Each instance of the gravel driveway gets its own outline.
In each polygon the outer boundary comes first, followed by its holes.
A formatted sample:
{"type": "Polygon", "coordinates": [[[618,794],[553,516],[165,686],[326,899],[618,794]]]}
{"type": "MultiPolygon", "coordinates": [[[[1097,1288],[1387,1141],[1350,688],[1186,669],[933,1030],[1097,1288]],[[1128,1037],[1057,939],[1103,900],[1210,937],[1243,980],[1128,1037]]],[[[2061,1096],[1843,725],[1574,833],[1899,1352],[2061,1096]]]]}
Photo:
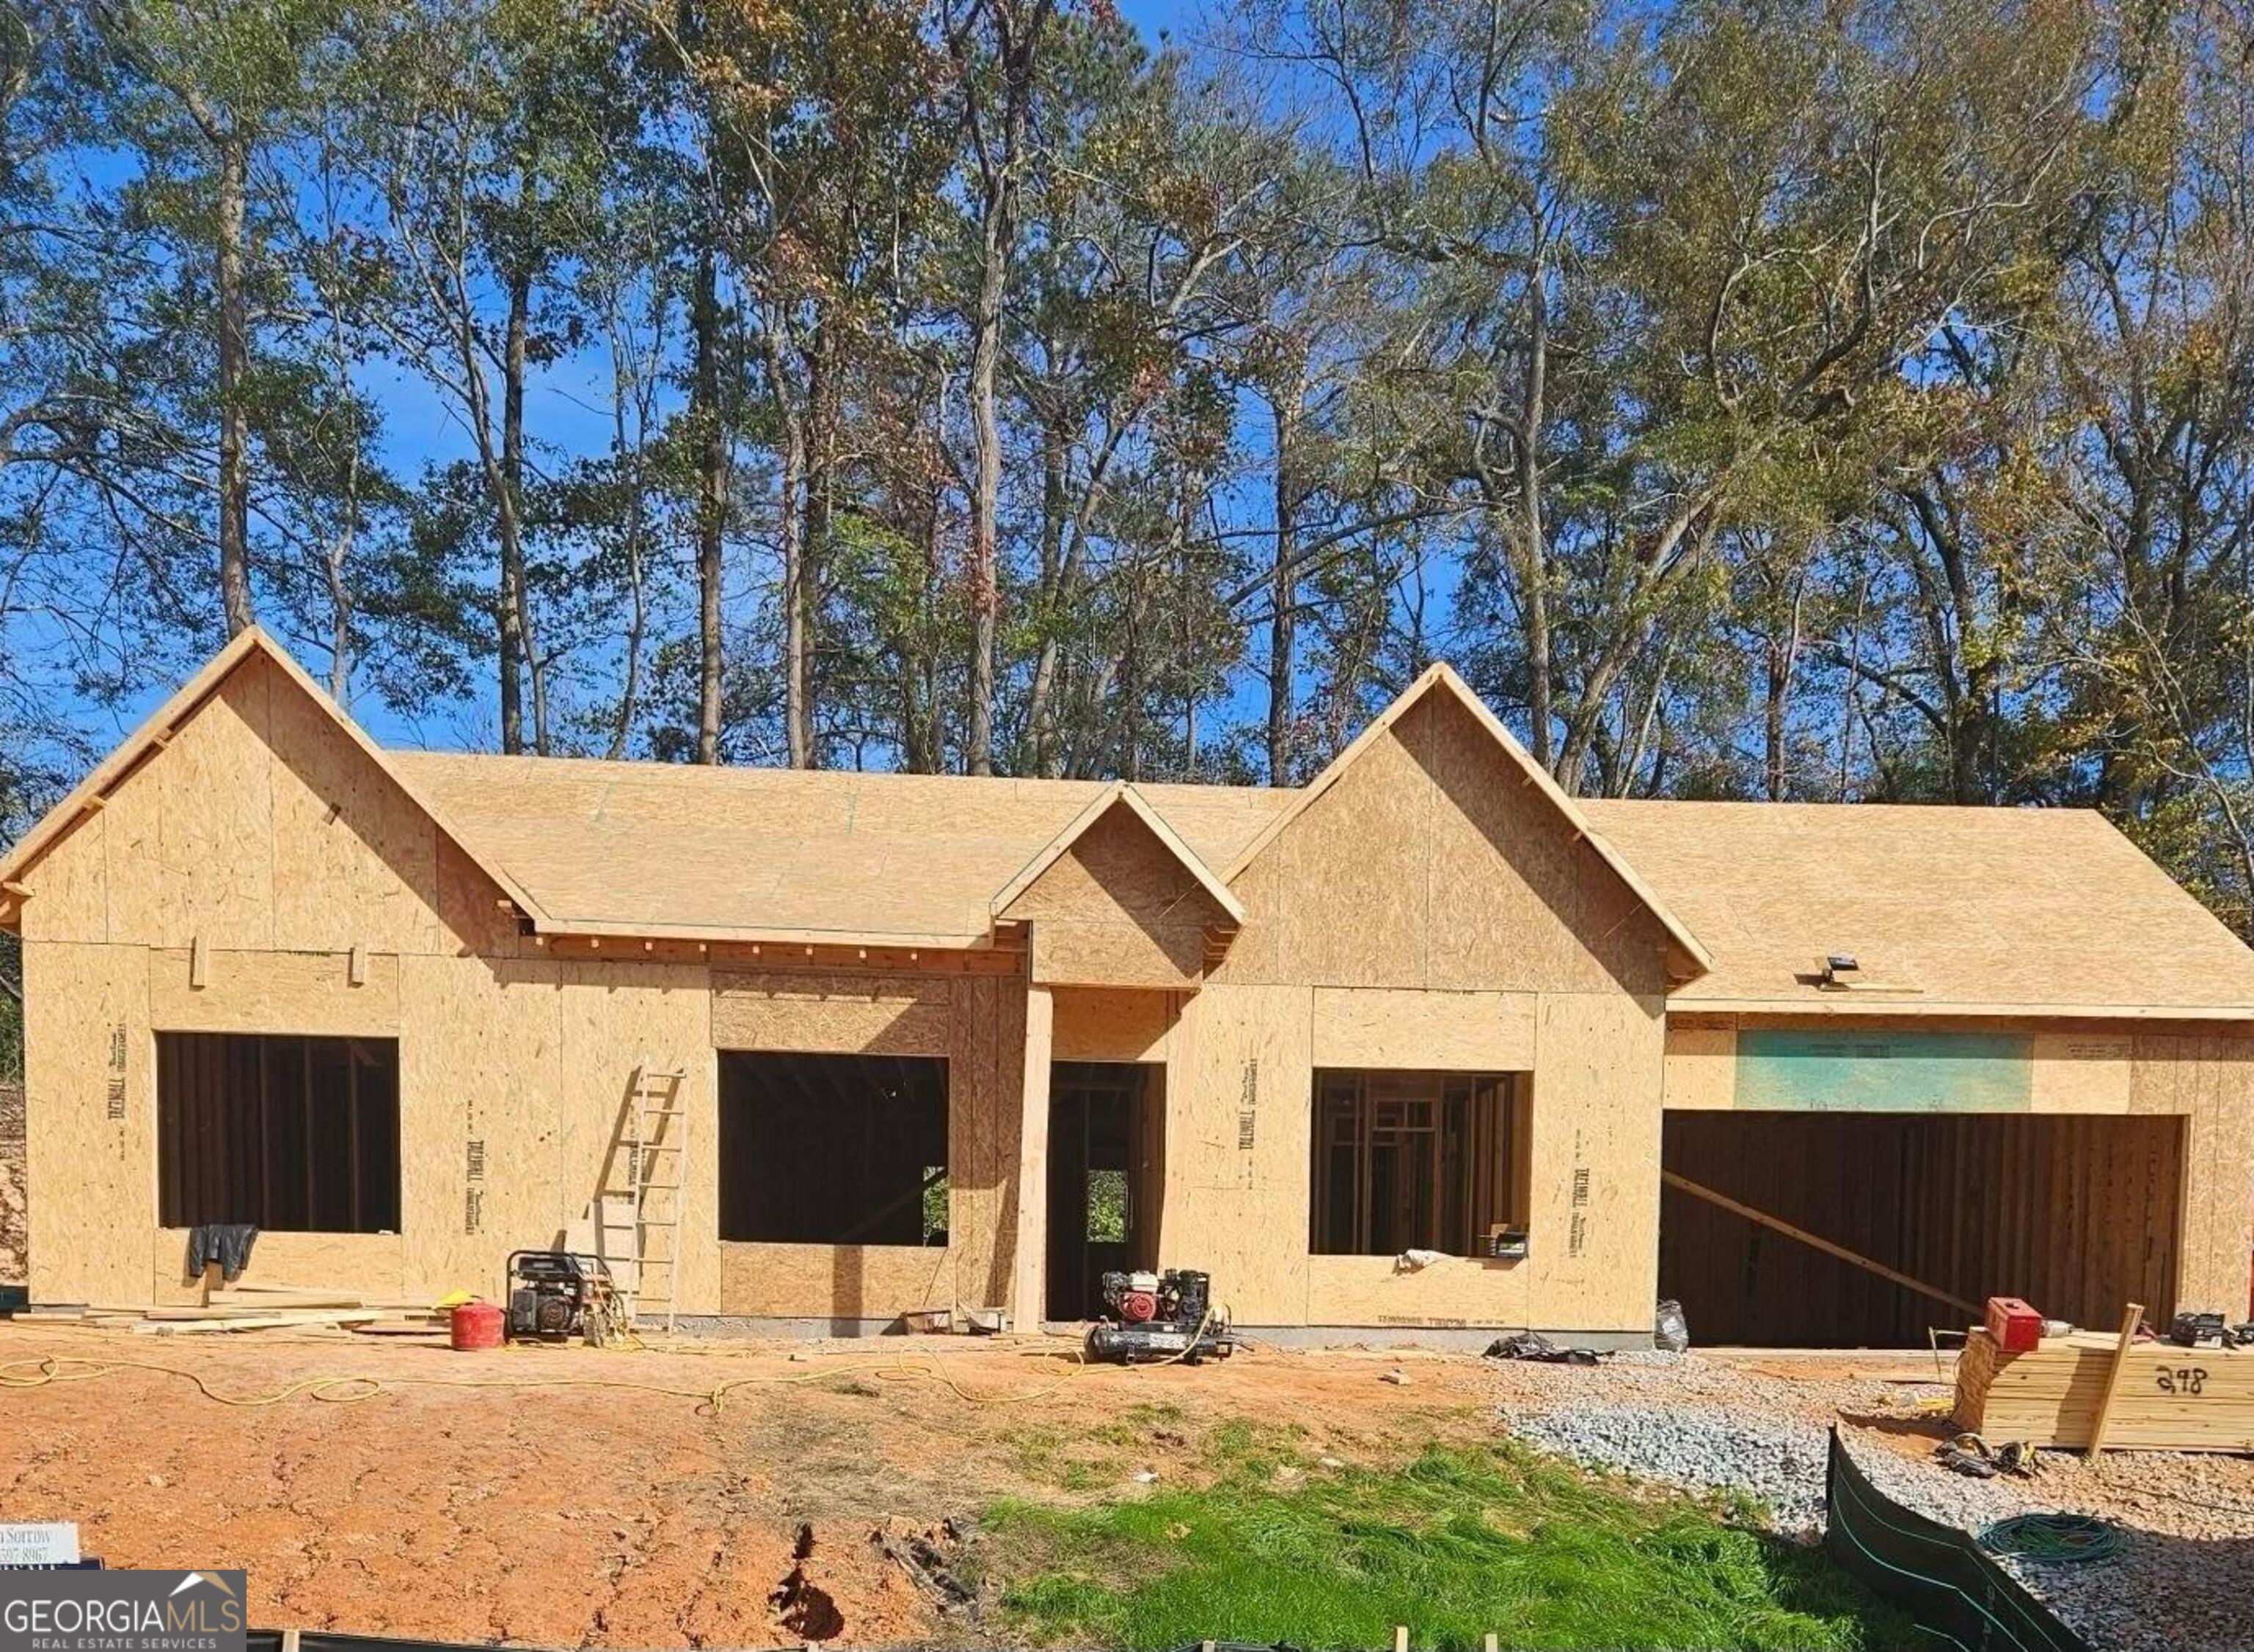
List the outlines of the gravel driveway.
{"type": "Polygon", "coordinates": [[[1597,1368],[1495,1362],[1504,1421],[1519,1438],[1587,1465],[1696,1491],[1740,1495],[1762,1505],[1773,1530],[1812,1542],[1823,1527],[1827,1433],[1835,1417],[1847,1420],[1843,1438],[1858,1465],[1887,1495],[1933,1518],[1976,1533],[2009,1515],[2047,1509],[2097,1514],[2122,1528],[2122,1549],[2112,1561],[2048,1568],[2008,1557],[2003,1563],[2092,1646],[2129,1652],[2245,1652],[2254,1635],[2254,1460],[2210,1455],[2111,1452],[2093,1467],[2074,1453],[2041,1453],[2036,1478],[1974,1480],[1941,1467],[1929,1455],[1948,1428],[1918,1411],[1917,1400],[1950,1392],[1942,1382],[1896,1380],[1920,1375],[1923,1356],[1704,1356],[1620,1354],[1597,1368]]]}

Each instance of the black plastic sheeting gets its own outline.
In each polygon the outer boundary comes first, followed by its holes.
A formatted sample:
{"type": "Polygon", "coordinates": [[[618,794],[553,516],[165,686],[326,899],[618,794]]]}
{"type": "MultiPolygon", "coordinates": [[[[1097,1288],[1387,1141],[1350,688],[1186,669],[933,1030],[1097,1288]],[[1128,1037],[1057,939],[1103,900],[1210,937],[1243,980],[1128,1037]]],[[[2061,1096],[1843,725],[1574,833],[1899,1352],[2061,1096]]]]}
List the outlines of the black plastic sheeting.
{"type": "Polygon", "coordinates": [[[1827,1473],[1828,1528],[1824,1546],[1837,1562],[1871,1590],[1908,1609],[1922,1628],[1943,1642],[1973,1652],[2095,1652],[1987,1554],[1970,1534],[1920,1516],[1880,1494],[1847,1454],[1836,1427],[1831,1432],[1827,1473]]]}

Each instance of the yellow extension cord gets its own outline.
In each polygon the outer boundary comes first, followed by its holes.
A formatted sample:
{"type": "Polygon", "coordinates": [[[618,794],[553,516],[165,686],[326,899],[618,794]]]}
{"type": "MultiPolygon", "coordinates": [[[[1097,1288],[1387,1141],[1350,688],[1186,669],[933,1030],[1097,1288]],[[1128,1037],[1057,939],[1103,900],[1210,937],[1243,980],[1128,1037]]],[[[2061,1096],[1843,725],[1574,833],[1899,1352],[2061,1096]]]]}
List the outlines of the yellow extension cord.
{"type": "MultiPolygon", "coordinates": [[[[929,1381],[945,1388],[968,1404],[988,1405],[1028,1403],[1052,1395],[1088,1367],[1084,1354],[1075,1349],[1064,1377],[1033,1389],[1004,1393],[983,1392],[965,1388],[931,1360],[859,1361],[817,1371],[730,1378],[704,1390],[612,1377],[480,1377],[375,1376],[359,1373],[304,1377],[268,1394],[228,1394],[214,1390],[200,1372],[150,1361],[93,1359],[56,1354],[0,1362],[0,1390],[25,1390],[96,1380],[130,1370],[157,1374],[189,1381],[206,1399],[230,1407],[252,1408],[280,1404],[301,1396],[320,1403],[344,1404],[366,1402],[407,1387],[523,1390],[592,1388],[634,1391],[696,1401],[698,1415],[719,1416],[730,1394],[746,1388],[808,1385],[864,1374],[884,1382],[929,1381]]],[[[724,1351],[683,1348],[653,1349],[636,1337],[629,1342],[637,1351],[721,1357],[724,1351]]],[[[1048,1348],[1018,1349],[1020,1356],[1056,1357],[1048,1348]]],[[[1186,1349],[1158,1364],[1172,1364],[1186,1356],[1186,1349]]],[[[1212,1318],[1210,1310],[1197,1329],[1200,1336],[1212,1318]]]]}

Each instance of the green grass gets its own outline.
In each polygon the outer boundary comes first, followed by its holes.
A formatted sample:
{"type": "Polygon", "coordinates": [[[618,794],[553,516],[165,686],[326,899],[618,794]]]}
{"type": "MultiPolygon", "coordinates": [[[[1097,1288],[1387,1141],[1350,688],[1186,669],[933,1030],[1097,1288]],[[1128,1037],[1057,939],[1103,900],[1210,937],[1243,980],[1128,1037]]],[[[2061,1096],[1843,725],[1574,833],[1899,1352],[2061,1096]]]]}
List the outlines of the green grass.
{"type": "Polygon", "coordinates": [[[1200,1466],[1211,1483],[1072,1509],[1012,1501],[989,1510],[987,1568],[1010,1628],[1040,1641],[1158,1649],[1215,1638],[1319,1648],[1390,1648],[1395,1624],[1406,1624],[1418,1652],[1477,1648],[1491,1629],[1507,1648],[1893,1648],[1918,1643],[1909,1623],[1865,1593],[1824,1558],[1725,1523],[1722,1510],[1671,1496],[1641,1502],[1511,1442],[1476,1448],[1431,1447],[1403,1470],[1307,1469],[1284,1433],[1217,1429],[1200,1466]]]}

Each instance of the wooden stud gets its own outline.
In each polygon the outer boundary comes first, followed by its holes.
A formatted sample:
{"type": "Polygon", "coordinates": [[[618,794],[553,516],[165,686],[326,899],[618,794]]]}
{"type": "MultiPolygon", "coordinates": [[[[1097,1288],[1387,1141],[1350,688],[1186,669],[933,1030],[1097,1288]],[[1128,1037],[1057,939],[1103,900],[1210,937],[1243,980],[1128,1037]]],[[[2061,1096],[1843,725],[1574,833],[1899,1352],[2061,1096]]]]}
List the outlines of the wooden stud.
{"type": "Polygon", "coordinates": [[[1732,1199],[1676,1172],[1662,1169],[1661,1177],[1664,1184],[1757,1224],[1763,1226],[1901,1286],[1956,1308],[1978,1319],[1984,1310],[1981,1306],[1760,1210],[1732,1199]]]}
{"type": "Polygon", "coordinates": [[[2103,1449],[2117,1394],[2143,1318],[2144,1305],[2131,1302],[2125,1308],[2118,1344],[2092,1422],[2087,1453],[2094,1459],[2103,1449]]]}
{"type": "Polygon", "coordinates": [[[201,989],[208,985],[209,949],[205,937],[200,934],[192,938],[190,955],[189,983],[191,989],[201,989]]]}
{"type": "Polygon", "coordinates": [[[367,984],[368,972],[368,948],[363,944],[355,944],[349,951],[347,960],[347,985],[354,987],[361,987],[367,984]]]}

